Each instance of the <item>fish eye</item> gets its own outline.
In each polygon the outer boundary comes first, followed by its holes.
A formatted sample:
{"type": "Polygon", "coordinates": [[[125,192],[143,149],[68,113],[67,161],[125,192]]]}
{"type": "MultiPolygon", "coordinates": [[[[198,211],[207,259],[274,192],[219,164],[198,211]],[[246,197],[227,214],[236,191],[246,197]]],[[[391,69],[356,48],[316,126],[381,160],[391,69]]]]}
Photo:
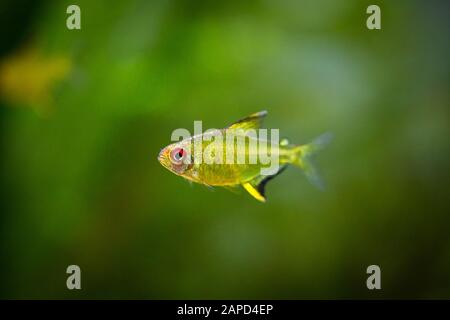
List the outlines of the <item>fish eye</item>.
{"type": "Polygon", "coordinates": [[[182,148],[174,148],[171,153],[171,157],[175,162],[179,162],[182,161],[186,153],[186,151],[182,148]]]}

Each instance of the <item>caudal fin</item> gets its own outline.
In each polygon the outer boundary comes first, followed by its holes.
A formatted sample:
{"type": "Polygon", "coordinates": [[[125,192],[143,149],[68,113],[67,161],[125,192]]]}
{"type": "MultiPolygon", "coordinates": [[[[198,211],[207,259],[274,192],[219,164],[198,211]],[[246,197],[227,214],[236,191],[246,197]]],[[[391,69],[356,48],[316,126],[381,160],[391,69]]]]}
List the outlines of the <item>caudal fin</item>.
{"type": "Polygon", "coordinates": [[[324,190],[324,185],[323,181],[320,176],[316,167],[313,162],[313,157],[317,152],[321,150],[328,144],[329,144],[333,137],[331,133],[327,132],[314,139],[311,143],[304,145],[294,147],[295,157],[292,162],[293,164],[298,166],[303,169],[307,178],[310,182],[321,190],[324,190]]]}

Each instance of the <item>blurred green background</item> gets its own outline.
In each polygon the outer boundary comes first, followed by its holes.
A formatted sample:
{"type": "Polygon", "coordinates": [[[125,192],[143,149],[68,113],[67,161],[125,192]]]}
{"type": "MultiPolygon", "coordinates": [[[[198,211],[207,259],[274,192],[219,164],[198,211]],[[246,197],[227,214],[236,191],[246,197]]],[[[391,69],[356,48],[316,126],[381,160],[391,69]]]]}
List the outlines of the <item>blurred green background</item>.
{"type": "Polygon", "coordinates": [[[0,176],[1,207],[0,220],[0,298],[200,298],[450,298],[450,210],[449,6],[447,1],[289,1],[285,0],[225,1],[75,1],[81,8],[81,30],[66,29],[66,8],[74,1],[46,1],[2,0],[0,7],[0,176]],[[193,129],[193,120],[203,120],[204,129],[223,127],[246,115],[264,109],[269,111],[265,126],[279,129],[295,143],[305,143],[327,130],[335,133],[334,141],[317,159],[328,190],[320,192],[308,183],[300,169],[291,168],[267,185],[268,202],[263,205],[244,193],[237,195],[219,188],[213,190],[190,184],[164,169],[155,159],[161,148],[170,143],[170,133],[177,128],[193,129]],[[369,291],[366,287],[366,268],[373,263],[382,267],[382,291],[369,291]],[[381,6],[382,29],[371,31],[366,28],[366,7],[372,3],[381,6]],[[66,268],[73,263],[82,269],[82,291],[66,289],[66,268]]]}

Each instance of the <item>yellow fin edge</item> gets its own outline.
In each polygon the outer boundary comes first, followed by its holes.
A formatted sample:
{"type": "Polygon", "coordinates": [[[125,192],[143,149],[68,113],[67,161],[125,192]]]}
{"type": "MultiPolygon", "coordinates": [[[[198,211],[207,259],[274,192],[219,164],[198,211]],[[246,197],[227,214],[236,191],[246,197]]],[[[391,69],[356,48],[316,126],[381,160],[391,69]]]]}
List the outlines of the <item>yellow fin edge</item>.
{"type": "Polygon", "coordinates": [[[260,194],[259,192],[252,184],[248,183],[243,183],[242,185],[248,192],[251,195],[256,199],[259,201],[264,202],[266,201],[265,197],[260,194]]]}

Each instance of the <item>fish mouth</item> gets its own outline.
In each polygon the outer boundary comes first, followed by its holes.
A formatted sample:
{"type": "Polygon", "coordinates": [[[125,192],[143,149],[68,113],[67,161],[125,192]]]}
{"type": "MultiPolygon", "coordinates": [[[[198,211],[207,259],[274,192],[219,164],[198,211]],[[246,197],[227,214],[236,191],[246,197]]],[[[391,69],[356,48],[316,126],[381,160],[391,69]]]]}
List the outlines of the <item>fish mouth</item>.
{"type": "Polygon", "coordinates": [[[159,153],[157,159],[159,162],[162,162],[162,160],[164,157],[164,149],[165,151],[164,147],[159,153]]]}
{"type": "Polygon", "coordinates": [[[157,159],[161,164],[163,166],[169,169],[170,163],[169,159],[168,158],[168,152],[167,148],[163,148],[159,153],[157,159]]]}

